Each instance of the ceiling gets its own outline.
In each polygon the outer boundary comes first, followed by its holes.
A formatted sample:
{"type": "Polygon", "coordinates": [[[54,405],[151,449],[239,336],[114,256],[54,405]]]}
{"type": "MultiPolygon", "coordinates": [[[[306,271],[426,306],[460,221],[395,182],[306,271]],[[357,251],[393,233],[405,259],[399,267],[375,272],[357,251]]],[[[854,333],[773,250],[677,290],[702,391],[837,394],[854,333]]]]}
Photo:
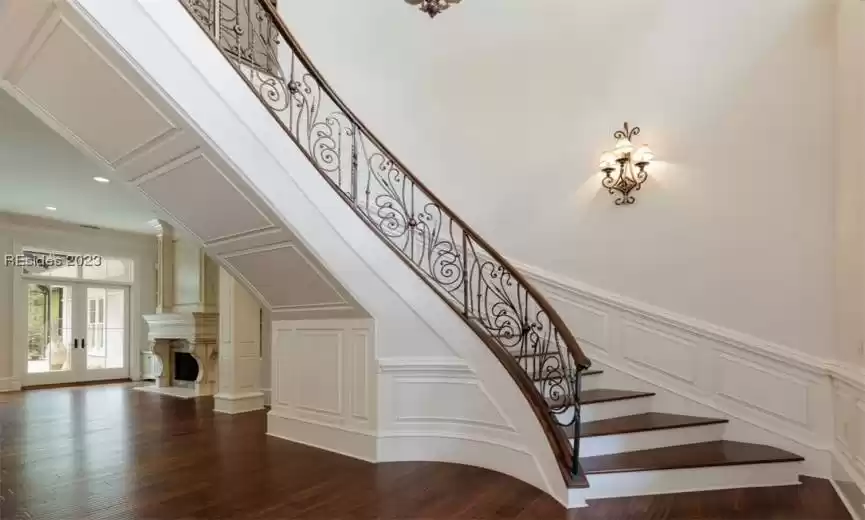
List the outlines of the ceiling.
{"type": "Polygon", "coordinates": [[[0,187],[0,211],[39,216],[80,224],[118,230],[153,234],[156,230],[147,222],[161,215],[147,199],[118,180],[106,184],[93,181],[94,177],[99,176],[111,179],[111,174],[60,136],[7,93],[0,89],[0,187]],[[47,211],[46,206],[56,207],[56,211],[47,211]]]}

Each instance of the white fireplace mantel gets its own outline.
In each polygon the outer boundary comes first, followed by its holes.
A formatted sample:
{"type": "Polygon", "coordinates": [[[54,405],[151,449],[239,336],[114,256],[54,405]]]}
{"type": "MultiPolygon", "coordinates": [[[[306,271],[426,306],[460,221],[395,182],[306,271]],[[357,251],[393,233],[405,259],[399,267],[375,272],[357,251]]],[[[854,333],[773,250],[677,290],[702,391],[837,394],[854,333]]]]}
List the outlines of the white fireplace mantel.
{"type": "Polygon", "coordinates": [[[213,395],[217,387],[218,365],[218,335],[219,313],[190,312],[188,313],[163,313],[143,316],[149,327],[148,334],[150,349],[156,361],[156,388],[166,388],[172,386],[173,352],[180,351],[192,354],[199,366],[199,373],[192,392],[197,396],[213,395]]]}
{"type": "Polygon", "coordinates": [[[150,342],[161,340],[183,339],[193,343],[209,342],[213,343],[217,341],[219,317],[219,313],[190,312],[192,313],[168,313],[148,315],[143,316],[149,327],[148,338],[150,342]]]}

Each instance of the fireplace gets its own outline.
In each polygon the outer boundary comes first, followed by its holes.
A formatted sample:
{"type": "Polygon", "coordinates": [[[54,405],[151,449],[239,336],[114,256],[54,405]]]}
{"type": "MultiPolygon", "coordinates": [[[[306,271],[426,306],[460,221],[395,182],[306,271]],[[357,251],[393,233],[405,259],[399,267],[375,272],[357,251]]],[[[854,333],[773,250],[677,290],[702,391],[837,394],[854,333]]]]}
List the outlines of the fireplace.
{"type": "Polygon", "coordinates": [[[190,388],[194,388],[197,379],[199,374],[199,366],[198,362],[192,354],[186,352],[174,351],[172,367],[173,371],[171,384],[174,386],[190,388]]]}
{"type": "Polygon", "coordinates": [[[149,327],[150,351],[154,358],[156,380],[154,388],[166,390],[162,393],[195,397],[215,394],[217,387],[218,361],[217,339],[218,313],[167,313],[143,316],[149,327]]]}

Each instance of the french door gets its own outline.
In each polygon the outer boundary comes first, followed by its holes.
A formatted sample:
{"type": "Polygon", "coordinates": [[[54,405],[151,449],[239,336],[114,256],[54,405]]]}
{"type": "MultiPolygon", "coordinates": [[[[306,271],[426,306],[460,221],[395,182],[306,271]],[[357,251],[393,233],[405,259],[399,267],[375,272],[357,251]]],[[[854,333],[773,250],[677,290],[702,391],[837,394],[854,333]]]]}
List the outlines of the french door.
{"type": "Polygon", "coordinates": [[[70,282],[40,278],[25,280],[26,292],[27,344],[18,348],[27,348],[24,386],[71,383],[125,378],[129,377],[128,330],[129,317],[128,286],[102,285],[83,282],[70,282]]]}

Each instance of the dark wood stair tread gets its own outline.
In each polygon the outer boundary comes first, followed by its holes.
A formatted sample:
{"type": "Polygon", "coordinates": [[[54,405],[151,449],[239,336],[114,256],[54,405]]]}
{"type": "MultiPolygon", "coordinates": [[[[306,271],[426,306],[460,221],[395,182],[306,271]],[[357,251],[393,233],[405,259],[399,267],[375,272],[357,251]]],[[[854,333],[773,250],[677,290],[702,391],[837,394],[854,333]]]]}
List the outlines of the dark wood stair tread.
{"type": "MultiPolygon", "coordinates": [[[[728,419],[710,418],[653,412],[645,413],[602,420],[585,422],[581,426],[581,438],[671,429],[728,423],[728,419]]],[[[569,438],[573,438],[573,426],[565,428],[569,438]]]]}
{"type": "MultiPolygon", "coordinates": [[[[654,396],[656,393],[613,389],[594,389],[590,390],[585,390],[580,393],[580,401],[582,405],[586,405],[624,400],[654,396]]],[[[548,399],[552,405],[554,400],[548,399]]]]}
{"type": "Polygon", "coordinates": [[[771,446],[731,441],[713,441],[702,443],[692,444],[581,458],[580,465],[585,474],[596,474],[681,469],[786,462],[797,462],[805,459],[797,455],[771,446]]]}
{"type": "MultiPolygon", "coordinates": [[[[557,372],[552,374],[537,374],[531,375],[532,380],[537,382],[545,380],[561,377],[557,372]]],[[[604,371],[597,369],[591,369],[583,372],[582,375],[583,377],[588,376],[600,375],[604,371]]]]}

